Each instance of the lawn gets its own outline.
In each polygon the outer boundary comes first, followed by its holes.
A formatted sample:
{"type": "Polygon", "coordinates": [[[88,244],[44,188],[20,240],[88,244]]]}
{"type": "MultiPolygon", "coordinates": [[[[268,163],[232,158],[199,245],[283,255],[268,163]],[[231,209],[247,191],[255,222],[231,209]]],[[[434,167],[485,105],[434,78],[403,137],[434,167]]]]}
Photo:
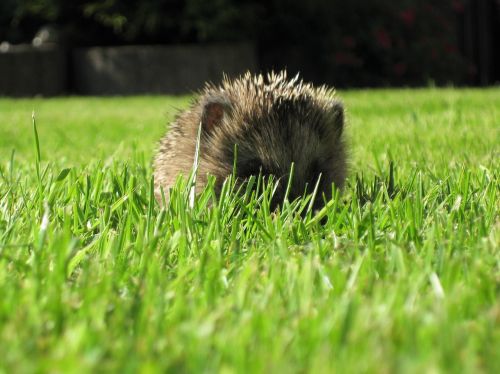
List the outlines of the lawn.
{"type": "Polygon", "coordinates": [[[0,99],[0,372],[282,372],[458,372],[500,372],[500,89],[471,90],[445,89],[340,91],[347,110],[350,169],[347,187],[319,212],[308,211],[307,198],[286,204],[272,215],[268,208],[268,190],[236,194],[228,183],[220,201],[214,201],[212,188],[206,189],[190,209],[180,184],[164,211],[152,199],[151,160],[156,144],[176,110],[188,106],[189,97],[0,99]],[[32,121],[35,112],[37,137],[32,121]]]}

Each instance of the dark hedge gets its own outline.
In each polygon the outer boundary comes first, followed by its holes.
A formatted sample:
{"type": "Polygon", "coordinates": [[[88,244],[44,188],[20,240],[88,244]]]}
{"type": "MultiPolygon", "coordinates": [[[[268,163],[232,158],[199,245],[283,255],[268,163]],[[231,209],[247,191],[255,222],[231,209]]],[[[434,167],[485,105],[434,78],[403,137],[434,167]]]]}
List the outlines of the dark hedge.
{"type": "Polygon", "coordinates": [[[6,40],[12,43],[29,42],[40,26],[47,24],[57,24],[68,46],[221,42],[249,40],[257,43],[262,69],[287,67],[292,71],[301,70],[307,79],[343,85],[376,85],[425,84],[431,81],[441,84],[465,82],[474,72],[474,66],[468,64],[460,51],[459,34],[459,21],[464,9],[463,0],[403,0],[399,1],[387,0],[278,0],[260,1],[238,0],[108,0],[100,1],[78,0],[1,0],[0,5],[0,40],[6,40]]]}

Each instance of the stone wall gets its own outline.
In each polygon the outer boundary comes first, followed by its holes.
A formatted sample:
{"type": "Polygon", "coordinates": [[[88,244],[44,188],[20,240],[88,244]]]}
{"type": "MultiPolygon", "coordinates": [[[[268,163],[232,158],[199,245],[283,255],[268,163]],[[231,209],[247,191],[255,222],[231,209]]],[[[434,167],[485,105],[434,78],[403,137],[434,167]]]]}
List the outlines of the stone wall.
{"type": "Polygon", "coordinates": [[[70,93],[86,95],[176,94],[189,93],[200,88],[208,81],[218,82],[224,73],[230,76],[238,75],[248,70],[255,71],[257,66],[255,47],[251,44],[237,44],[154,46],[97,47],[73,50],[67,53],[56,47],[11,46],[5,51],[0,53],[0,95],[19,96],[28,96],[39,95],[50,96],[70,93]]]}
{"type": "Polygon", "coordinates": [[[200,45],[184,46],[133,46],[81,49],[74,51],[72,58],[73,64],[74,89],[76,93],[95,95],[119,95],[152,93],[157,94],[182,94],[201,88],[206,81],[219,81],[224,73],[232,76],[240,74],[247,70],[256,70],[255,50],[251,44],[240,44],[238,45],[216,45],[204,46],[200,45]]]}
{"type": "Polygon", "coordinates": [[[28,96],[41,95],[50,96],[59,95],[65,93],[68,87],[67,70],[67,56],[64,50],[55,46],[33,47],[30,45],[5,46],[4,44],[0,50],[0,95],[15,96],[28,96]]]}

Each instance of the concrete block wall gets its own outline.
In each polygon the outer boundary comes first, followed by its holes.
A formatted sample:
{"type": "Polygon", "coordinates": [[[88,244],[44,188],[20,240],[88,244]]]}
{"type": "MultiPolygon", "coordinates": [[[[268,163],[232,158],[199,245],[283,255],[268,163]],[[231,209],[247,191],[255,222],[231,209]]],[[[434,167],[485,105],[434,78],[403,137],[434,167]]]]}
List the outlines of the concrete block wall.
{"type": "Polygon", "coordinates": [[[67,91],[68,77],[67,53],[64,50],[56,46],[33,47],[30,45],[18,45],[0,49],[0,95],[5,96],[31,96],[38,95],[51,96],[63,94],[67,91]]]}
{"type": "Polygon", "coordinates": [[[73,66],[74,88],[76,93],[92,95],[119,95],[152,93],[157,94],[182,94],[201,88],[206,81],[219,81],[224,73],[230,76],[238,75],[248,70],[254,71],[257,67],[254,47],[250,44],[227,44],[221,45],[138,46],[132,46],[80,49],[74,51],[72,56],[73,66]]]}
{"type": "Polygon", "coordinates": [[[253,71],[257,70],[256,51],[252,43],[231,44],[158,46],[132,46],[84,48],[67,51],[56,46],[48,46],[34,47],[30,45],[0,47],[0,96],[32,96],[36,95],[51,96],[65,94],[100,95],[165,94],[185,94],[201,88],[206,81],[219,82],[223,73],[232,76],[236,76],[248,70],[253,71]]]}

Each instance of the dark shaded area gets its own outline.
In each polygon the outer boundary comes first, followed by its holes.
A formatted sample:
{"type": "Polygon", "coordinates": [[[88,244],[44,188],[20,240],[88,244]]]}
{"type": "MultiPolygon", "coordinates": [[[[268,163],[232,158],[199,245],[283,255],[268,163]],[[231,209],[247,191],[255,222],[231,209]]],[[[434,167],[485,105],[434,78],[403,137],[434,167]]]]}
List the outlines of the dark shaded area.
{"type": "Polygon", "coordinates": [[[459,35],[460,49],[469,62],[469,76],[472,78],[470,83],[484,85],[500,82],[500,0],[477,0],[465,2],[464,9],[459,26],[459,35]]]}
{"type": "Polygon", "coordinates": [[[439,84],[457,84],[488,85],[500,81],[499,35],[500,31],[500,0],[404,0],[396,2],[392,0],[255,0],[140,0],[110,0],[102,1],[80,0],[1,0],[0,5],[0,40],[13,44],[30,43],[39,29],[48,24],[56,28],[58,42],[71,49],[88,46],[144,45],[198,43],[254,42],[257,47],[259,68],[263,70],[287,68],[292,73],[300,71],[307,80],[339,86],[387,86],[439,84]]]}

